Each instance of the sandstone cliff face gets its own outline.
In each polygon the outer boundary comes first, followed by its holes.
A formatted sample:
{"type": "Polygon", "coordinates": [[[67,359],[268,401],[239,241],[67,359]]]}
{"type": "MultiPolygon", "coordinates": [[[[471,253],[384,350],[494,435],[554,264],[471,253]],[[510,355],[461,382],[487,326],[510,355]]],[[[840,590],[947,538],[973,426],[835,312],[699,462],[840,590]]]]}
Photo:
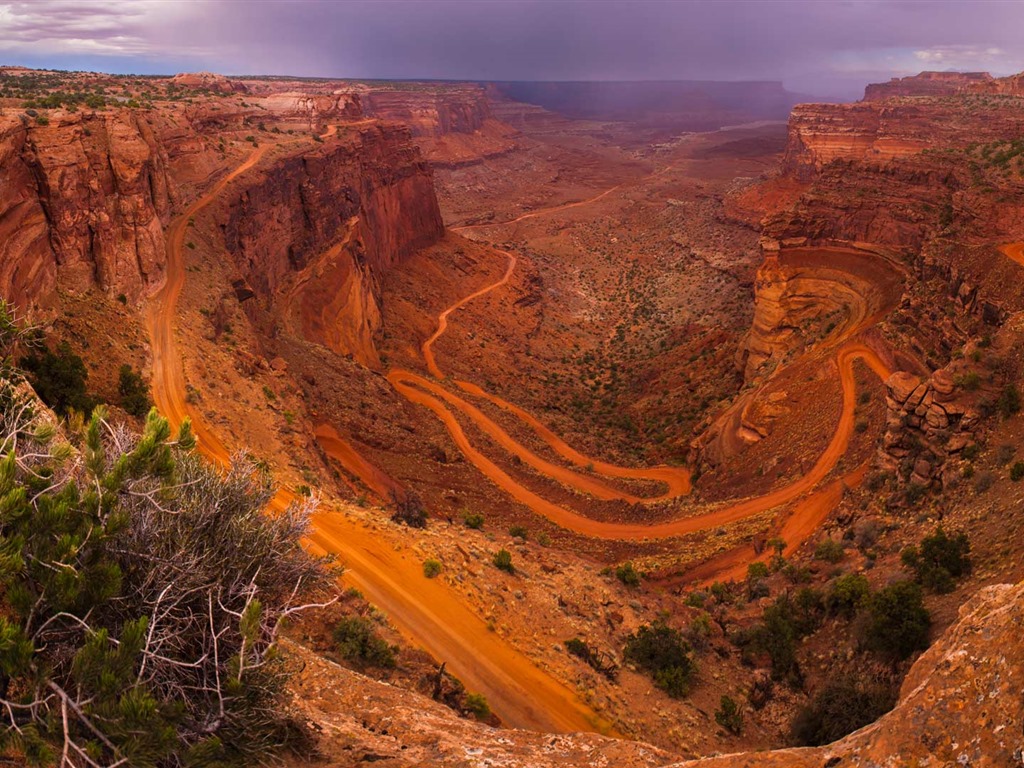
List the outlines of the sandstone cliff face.
{"type": "Polygon", "coordinates": [[[164,259],[163,224],[169,215],[175,190],[167,172],[169,160],[152,123],[135,111],[120,110],[85,116],[59,114],[44,126],[17,115],[0,117],[0,232],[3,236],[0,288],[7,297],[24,307],[50,307],[57,287],[80,291],[95,287],[134,299],[162,280],[164,259]]]}
{"type": "Polygon", "coordinates": [[[761,768],[768,766],[819,768],[823,766],[1020,766],[1024,750],[1024,696],[1024,588],[1023,584],[986,587],[961,607],[959,620],[917,660],[903,683],[897,707],[876,722],[829,746],[739,754],[675,763],[663,751],[635,742],[620,742],[590,734],[546,735],[514,730],[496,730],[463,719],[431,700],[355,675],[296,647],[289,650],[304,666],[293,686],[294,708],[312,721],[320,733],[321,765],[336,767],[364,764],[369,761],[390,768],[425,765],[438,766],[500,765],[510,767],[673,766],[677,768],[761,768]]]}
{"type": "Polygon", "coordinates": [[[251,182],[239,184],[239,193],[229,201],[224,222],[225,243],[246,281],[273,311],[295,325],[304,337],[375,367],[380,365],[372,338],[380,323],[380,274],[416,250],[436,242],[444,232],[430,170],[402,127],[372,126],[311,151],[284,157],[251,182]]]}
{"type": "Polygon", "coordinates": [[[450,89],[382,90],[372,90],[362,94],[363,108],[368,116],[399,122],[408,126],[415,137],[436,137],[453,133],[470,134],[481,129],[491,116],[490,108],[484,88],[474,86],[464,86],[450,89]]]}
{"type": "Polygon", "coordinates": [[[913,76],[892,79],[886,83],[870,84],[865,88],[864,101],[875,101],[895,97],[906,97],[951,95],[978,85],[991,83],[994,79],[988,72],[972,72],[968,73],[927,71],[913,76]]]}

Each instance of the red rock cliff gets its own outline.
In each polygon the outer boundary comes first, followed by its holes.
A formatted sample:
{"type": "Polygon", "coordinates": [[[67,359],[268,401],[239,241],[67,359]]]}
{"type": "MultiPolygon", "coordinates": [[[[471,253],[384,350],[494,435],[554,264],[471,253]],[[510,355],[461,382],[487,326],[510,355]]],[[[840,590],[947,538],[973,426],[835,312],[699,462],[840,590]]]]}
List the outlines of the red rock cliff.
{"type": "Polygon", "coordinates": [[[169,214],[174,191],[168,173],[168,157],[152,123],[139,113],[127,109],[85,116],[67,115],[52,118],[43,126],[22,115],[0,116],[0,289],[4,296],[27,308],[52,306],[58,286],[70,290],[95,288],[136,298],[162,279],[164,259],[163,223],[169,214]]]}
{"type": "Polygon", "coordinates": [[[380,365],[372,338],[380,323],[379,277],[381,273],[416,250],[436,242],[444,232],[430,170],[404,128],[392,125],[375,125],[352,132],[313,151],[284,157],[245,187],[229,203],[224,224],[225,242],[243,275],[272,312],[282,317],[306,338],[352,356],[370,367],[380,365]]]}

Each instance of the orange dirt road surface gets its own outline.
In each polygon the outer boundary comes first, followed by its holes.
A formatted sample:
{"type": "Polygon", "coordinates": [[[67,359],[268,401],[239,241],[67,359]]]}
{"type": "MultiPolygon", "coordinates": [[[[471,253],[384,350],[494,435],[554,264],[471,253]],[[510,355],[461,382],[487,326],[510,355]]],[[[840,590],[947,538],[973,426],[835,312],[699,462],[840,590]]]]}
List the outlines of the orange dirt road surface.
{"type": "Polygon", "coordinates": [[[1005,255],[1022,266],[1024,266],[1024,242],[1016,242],[1003,245],[998,248],[1005,255]]]}
{"type": "MultiPolygon", "coordinates": [[[[309,539],[315,550],[339,555],[348,567],[345,579],[354,583],[372,602],[384,611],[401,633],[447,665],[471,690],[482,692],[508,726],[552,732],[610,731],[602,721],[568,689],[502,640],[441,581],[425,579],[419,559],[401,552],[343,513],[317,513],[309,539]]],[[[145,322],[150,335],[153,359],[153,395],[156,405],[175,427],[190,417],[202,454],[222,464],[230,460],[230,453],[221,440],[185,401],[185,379],[174,331],[177,303],[184,283],[183,244],[189,219],[212,202],[232,180],[256,165],[270,146],[263,146],[195,202],[169,226],[167,233],[167,280],[145,309],[145,322]]],[[[291,492],[282,488],[275,496],[270,508],[280,510],[299,499],[291,492]]]]}
{"type": "MultiPolygon", "coordinates": [[[[804,476],[789,485],[762,496],[727,505],[710,513],[654,524],[614,523],[594,520],[549,501],[521,485],[473,446],[456,418],[435,394],[463,410],[460,399],[444,392],[438,385],[410,372],[395,368],[388,375],[388,379],[403,396],[430,409],[444,424],[452,439],[470,462],[501,489],[536,513],[565,529],[596,538],[611,540],[636,540],[669,538],[731,523],[794,501],[809,492],[829,474],[846,451],[853,432],[856,392],[853,363],[860,358],[880,377],[886,378],[892,373],[875,351],[864,345],[850,342],[841,348],[836,357],[843,394],[842,412],[831,441],[814,465],[804,476]]],[[[473,419],[479,428],[508,450],[527,462],[542,461],[513,440],[483,414],[473,419]]],[[[819,518],[819,507],[799,505],[793,517],[800,513],[806,517],[819,518]]],[[[803,519],[795,519],[790,524],[795,530],[808,527],[803,519]]]]}

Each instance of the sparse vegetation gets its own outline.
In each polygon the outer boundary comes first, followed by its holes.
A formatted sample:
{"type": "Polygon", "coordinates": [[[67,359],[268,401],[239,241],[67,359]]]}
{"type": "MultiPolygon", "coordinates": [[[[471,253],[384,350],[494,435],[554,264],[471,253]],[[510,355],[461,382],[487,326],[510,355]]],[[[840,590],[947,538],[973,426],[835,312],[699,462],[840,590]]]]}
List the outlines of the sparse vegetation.
{"type": "Polygon", "coordinates": [[[61,342],[54,352],[47,348],[33,351],[21,360],[21,365],[28,374],[28,378],[39,397],[59,414],[65,416],[74,410],[88,417],[98,400],[87,392],[86,383],[89,375],[83,359],[73,352],[70,346],[65,342],[61,342]]]}
{"type": "Polygon", "coordinates": [[[443,565],[438,559],[430,558],[423,562],[423,572],[425,577],[429,579],[435,578],[437,576],[443,571],[443,565]]]}
{"type": "Polygon", "coordinates": [[[818,746],[831,743],[874,721],[892,708],[897,697],[891,686],[871,681],[841,678],[829,682],[815,694],[812,700],[797,713],[792,726],[793,738],[800,746],[818,746]]]}
{"type": "Polygon", "coordinates": [[[616,578],[623,584],[629,587],[637,587],[640,583],[640,574],[635,568],[632,562],[625,562],[616,567],[615,572],[616,578]]]}
{"type": "Polygon", "coordinates": [[[743,727],[743,717],[741,708],[734,699],[727,695],[723,695],[720,700],[720,705],[718,709],[715,713],[715,721],[727,731],[734,735],[741,735],[743,727]]]}
{"type": "Polygon", "coordinates": [[[395,668],[397,647],[390,645],[377,633],[370,620],[362,616],[353,615],[344,617],[334,627],[333,636],[339,655],[347,661],[360,669],[371,667],[381,669],[395,668]]]}
{"type": "Polygon", "coordinates": [[[484,516],[481,514],[467,510],[463,512],[462,517],[464,525],[468,528],[476,530],[482,529],[484,524],[484,516]]]}
{"type": "Polygon", "coordinates": [[[867,603],[867,615],[863,633],[863,639],[865,647],[895,661],[906,659],[914,653],[927,647],[928,632],[931,622],[930,614],[924,605],[920,587],[913,581],[900,581],[887,586],[872,595],[867,603]]]}
{"type": "Polygon", "coordinates": [[[690,650],[681,633],[660,620],[648,625],[643,625],[627,638],[623,654],[625,659],[651,674],[657,687],[662,688],[671,698],[682,698],[689,692],[696,667],[689,655],[690,650]]]}
{"type": "Polygon", "coordinates": [[[140,418],[146,415],[152,406],[152,402],[149,397],[147,385],[141,375],[133,370],[130,365],[122,365],[119,371],[119,379],[118,390],[121,397],[121,407],[130,414],[140,418]]]}
{"type": "Polygon", "coordinates": [[[491,711],[485,696],[479,693],[470,693],[465,696],[464,705],[466,711],[472,715],[478,720],[486,720],[490,717],[491,711]]]}
{"type": "Polygon", "coordinates": [[[936,592],[945,593],[953,590],[958,580],[970,571],[971,563],[969,555],[970,544],[966,535],[961,532],[950,538],[943,527],[939,527],[934,533],[922,539],[920,546],[911,546],[902,551],[901,558],[903,564],[915,573],[916,580],[926,588],[936,592]]]}
{"type": "Polygon", "coordinates": [[[515,568],[512,561],[511,553],[507,550],[503,548],[494,554],[492,561],[494,566],[500,570],[504,571],[511,574],[515,574],[515,568]]]}
{"type": "Polygon", "coordinates": [[[815,548],[814,559],[834,564],[839,562],[844,557],[844,548],[841,542],[830,538],[826,538],[819,542],[815,548]]]}

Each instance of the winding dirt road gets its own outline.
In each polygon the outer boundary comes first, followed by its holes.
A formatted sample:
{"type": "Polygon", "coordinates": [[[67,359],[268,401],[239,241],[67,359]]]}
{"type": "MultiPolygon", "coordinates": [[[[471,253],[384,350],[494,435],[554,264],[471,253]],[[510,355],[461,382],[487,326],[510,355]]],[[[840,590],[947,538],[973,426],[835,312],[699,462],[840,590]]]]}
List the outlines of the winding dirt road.
{"type": "MultiPolygon", "coordinates": [[[[610,732],[608,727],[568,689],[502,640],[441,581],[424,579],[421,560],[410,551],[396,549],[379,535],[342,513],[317,513],[308,538],[318,552],[338,554],[347,566],[346,579],[362,590],[369,600],[386,612],[401,633],[447,665],[470,689],[483,693],[508,726],[552,732],[591,731],[610,732]]],[[[153,397],[158,408],[176,428],[189,417],[202,454],[222,465],[231,459],[228,449],[202,417],[187,404],[183,367],[174,332],[177,305],[185,278],[183,251],[189,220],[213,202],[232,181],[256,165],[270,147],[264,145],[188,207],[169,227],[166,234],[167,281],[145,308],[144,320],[150,335],[153,360],[153,397]]],[[[280,510],[299,500],[291,490],[280,489],[271,503],[271,510],[280,510]]]]}
{"type": "MultiPolygon", "coordinates": [[[[314,549],[340,555],[349,567],[346,577],[387,614],[398,629],[452,669],[471,689],[482,692],[508,725],[549,731],[608,730],[574,694],[504,642],[440,580],[425,580],[416,553],[391,546],[373,531],[342,513],[317,513],[309,539],[314,549]]],[[[841,347],[835,359],[843,392],[843,410],[832,439],[811,470],[796,482],[761,497],[730,504],[709,513],[653,525],[616,524],[592,520],[550,502],[522,486],[473,446],[449,406],[459,411],[506,449],[547,475],[597,497],[638,499],[538,456],[510,436],[479,409],[434,381],[408,371],[392,370],[387,377],[401,394],[435,412],[470,463],[515,499],[567,529],[598,538],[632,540],[672,537],[728,523],[798,500],[825,479],[847,449],[853,429],[855,399],[854,360],[863,359],[880,377],[890,374],[884,362],[868,347],[851,342],[841,347]]],[[[186,401],[185,378],[174,332],[177,303],[185,280],[183,249],[189,220],[216,199],[230,182],[257,164],[269,147],[262,147],[191,205],[167,230],[167,282],[146,308],[145,321],[152,340],[154,401],[175,426],[190,417],[203,454],[221,463],[230,459],[226,446],[186,401]]],[[[689,492],[689,474],[685,469],[669,467],[633,469],[596,461],[578,452],[524,410],[466,381],[456,385],[468,395],[484,398],[521,419],[558,454],[576,466],[591,465],[595,471],[610,477],[658,480],[667,487],[661,499],[689,492]]],[[[431,347],[447,328],[449,315],[469,302],[508,283],[516,264],[515,255],[504,252],[510,263],[500,280],[460,300],[439,315],[437,331],[422,345],[429,373],[444,381],[431,347]]],[[[823,508],[817,501],[809,514],[801,511],[809,501],[835,499],[838,480],[803,501],[790,521],[813,531],[823,508]]],[[[620,184],[590,199],[532,212],[510,221],[484,225],[498,226],[590,204],[614,192],[620,184]]],[[[324,427],[317,435],[356,462],[363,459],[335,432],[324,427]]],[[[271,508],[280,510],[298,499],[292,492],[283,488],[275,495],[271,508]]],[[[388,491],[385,480],[374,476],[371,467],[364,472],[375,492],[388,491]]]]}

